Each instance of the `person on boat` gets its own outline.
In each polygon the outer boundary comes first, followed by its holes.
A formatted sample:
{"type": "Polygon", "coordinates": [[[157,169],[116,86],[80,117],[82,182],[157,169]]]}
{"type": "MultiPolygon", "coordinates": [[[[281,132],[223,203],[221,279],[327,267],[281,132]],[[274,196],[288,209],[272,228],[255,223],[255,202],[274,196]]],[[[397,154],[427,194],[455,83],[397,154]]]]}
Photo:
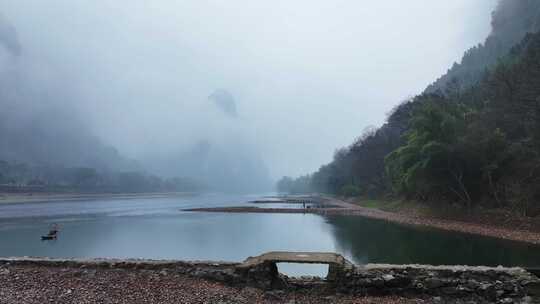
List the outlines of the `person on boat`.
{"type": "Polygon", "coordinates": [[[54,223],[56,224],[53,224],[48,234],[48,236],[56,236],[59,230],[58,224],[54,223]]]}

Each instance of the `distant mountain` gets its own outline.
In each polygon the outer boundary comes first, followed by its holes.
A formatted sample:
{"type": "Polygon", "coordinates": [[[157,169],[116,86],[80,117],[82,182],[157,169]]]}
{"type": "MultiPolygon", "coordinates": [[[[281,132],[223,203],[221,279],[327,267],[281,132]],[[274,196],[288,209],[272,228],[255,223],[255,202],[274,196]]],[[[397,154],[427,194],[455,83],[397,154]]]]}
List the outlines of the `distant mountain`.
{"type": "Polygon", "coordinates": [[[60,114],[61,110],[47,113],[25,114],[29,117],[23,117],[17,110],[24,111],[24,109],[12,109],[0,113],[0,160],[13,161],[34,164],[79,167],[89,167],[107,171],[124,171],[139,170],[140,166],[134,161],[125,158],[113,147],[104,144],[87,129],[75,120],[69,118],[69,114],[60,114]]]}
{"type": "Polygon", "coordinates": [[[3,48],[14,56],[18,56],[21,52],[21,48],[15,28],[5,20],[5,19],[0,13],[0,48],[3,48]]]}
{"type": "Polygon", "coordinates": [[[523,39],[527,33],[534,33],[540,31],[540,1],[536,0],[501,0],[492,15],[492,30],[485,42],[474,47],[466,51],[460,63],[456,63],[450,68],[446,74],[442,76],[426,89],[424,93],[431,93],[440,92],[444,94],[448,91],[463,90],[469,88],[480,81],[484,76],[487,70],[494,66],[498,61],[500,57],[506,55],[512,47],[523,39]]]}
{"type": "Polygon", "coordinates": [[[183,146],[175,152],[170,153],[158,160],[148,160],[153,164],[153,170],[167,176],[179,175],[193,178],[202,182],[211,190],[223,192],[258,192],[271,190],[272,184],[267,166],[260,156],[258,148],[253,140],[246,131],[250,128],[246,121],[239,118],[235,97],[228,91],[224,89],[217,89],[204,102],[204,106],[207,116],[202,118],[205,123],[200,127],[205,129],[200,131],[200,138],[194,143],[187,147],[183,146]]]}
{"type": "Polygon", "coordinates": [[[226,90],[222,89],[217,89],[208,97],[218,108],[231,117],[237,117],[237,112],[236,103],[231,93],[226,90]]]}
{"type": "Polygon", "coordinates": [[[24,70],[26,58],[18,38],[16,29],[11,25],[0,14],[0,160],[12,162],[22,162],[34,165],[52,165],[74,167],[90,167],[102,170],[135,170],[141,168],[137,163],[122,156],[114,148],[103,143],[85,126],[81,119],[84,115],[71,106],[70,94],[66,94],[62,89],[53,88],[33,79],[28,71],[24,70]]]}
{"type": "MultiPolygon", "coordinates": [[[[485,42],[467,51],[463,57],[461,63],[457,63],[424,91],[421,95],[401,103],[391,111],[385,124],[378,129],[364,133],[351,145],[336,152],[333,161],[323,166],[315,173],[292,180],[286,177],[279,184],[282,188],[303,189],[339,194],[348,194],[355,193],[374,197],[393,193],[395,182],[389,175],[385,160],[388,155],[399,148],[404,152],[414,139],[404,137],[410,130],[413,117],[418,121],[417,112],[429,102],[432,107],[439,100],[442,108],[449,101],[457,103],[466,103],[465,107],[470,108],[465,121],[475,123],[469,133],[484,131],[494,137],[501,136],[519,138],[514,134],[530,135],[529,124],[537,118],[531,119],[539,110],[531,110],[539,98],[534,88],[537,78],[536,39],[532,39],[528,33],[536,33],[540,31],[540,0],[501,0],[492,15],[492,30],[485,42]],[[526,49],[529,66],[522,64],[513,65],[523,59],[518,55],[526,49]],[[513,111],[520,112],[521,118],[508,119],[513,111]],[[474,121],[475,117],[481,117],[479,113],[491,119],[474,121]],[[507,108],[495,104],[495,100],[503,104],[508,103],[507,108]],[[523,109],[529,110],[529,116],[524,115],[523,109]],[[512,127],[502,126],[502,122],[512,125],[512,127]],[[501,91],[508,95],[501,97],[501,91]]],[[[509,141],[517,151],[530,151],[522,147],[532,145],[534,135],[518,143],[509,141]]],[[[511,187],[495,185],[495,179],[501,176],[488,176],[493,179],[491,187],[502,187],[496,191],[518,191],[511,187]]],[[[429,159],[410,170],[427,167],[429,159]]],[[[531,147],[530,155],[539,155],[538,151],[531,147]]],[[[425,153],[429,148],[436,149],[435,143],[426,146],[425,153]]],[[[515,182],[514,176],[505,176],[510,181],[515,182]]],[[[526,201],[530,198],[518,198],[517,202],[526,201]]],[[[479,136],[478,144],[487,137],[479,136]]],[[[497,201],[497,195],[493,195],[491,201],[497,201]]],[[[489,197],[489,190],[481,193],[489,197]]],[[[474,182],[480,182],[480,178],[476,178],[474,182]]],[[[491,168],[492,163],[483,170],[491,168]]],[[[523,191],[522,194],[535,193],[523,191]]],[[[514,154],[515,159],[522,157],[514,154]]],[[[412,153],[415,157],[421,153],[412,153]]],[[[411,173],[410,182],[414,179],[411,173]]],[[[434,122],[442,122],[434,118],[434,122]]]]}
{"type": "Polygon", "coordinates": [[[78,92],[62,79],[52,79],[54,86],[34,75],[31,60],[25,56],[24,47],[19,41],[16,29],[0,16],[0,159],[4,164],[4,180],[26,183],[38,176],[39,182],[64,184],[65,179],[74,184],[71,172],[93,172],[91,176],[99,176],[89,182],[94,188],[115,185],[116,189],[130,189],[134,188],[149,189],[202,189],[204,185],[215,191],[249,192],[267,190],[271,184],[267,168],[257,153],[257,149],[245,132],[245,122],[238,119],[238,109],[233,95],[225,89],[217,89],[205,101],[207,119],[202,126],[202,133],[208,130],[207,135],[202,135],[194,146],[179,148],[176,152],[156,151],[146,160],[150,170],[167,176],[168,180],[160,180],[156,177],[140,173],[145,171],[139,163],[122,156],[114,147],[104,144],[85,123],[84,114],[78,106],[78,92]],[[5,168],[29,167],[23,171],[29,173],[22,176],[19,171],[5,168]],[[160,159],[155,155],[160,153],[169,155],[160,159]],[[130,185],[121,186],[117,179],[130,185]],[[113,172],[125,172],[130,174],[118,175],[113,172]],[[92,168],[92,170],[81,170],[77,168],[92,168]],[[152,180],[156,180],[155,185],[150,185],[152,180]]]}
{"type": "Polygon", "coordinates": [[[264,163],[257,155],[253,148],[246,143],[241,143],[237,141],[228,145],[213,143],[206,141],[202,141],[194,146],[188,151],[177,158],[175,166],[184,175],[203,181],[212,189],[217,191],[232,192],[255,192],[268,190],[271,184],[267,167],[264,163]]]}

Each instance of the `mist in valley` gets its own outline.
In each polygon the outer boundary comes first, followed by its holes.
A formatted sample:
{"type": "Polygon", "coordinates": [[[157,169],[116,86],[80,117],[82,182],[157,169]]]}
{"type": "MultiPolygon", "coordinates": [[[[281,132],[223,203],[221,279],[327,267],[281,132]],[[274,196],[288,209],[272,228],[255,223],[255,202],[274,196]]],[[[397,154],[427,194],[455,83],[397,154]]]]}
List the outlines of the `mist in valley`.
{"type": "Polygon", "coordinates": [[[74,174],[87,182],[91,174],[105,174],[109,180],[117,180],[116,172],[139,172],[180,183],[190,182],[215,191],[256,192],[272,190],[276,180],[285,175],[297,176],[314,170],[331,160],[335,149],[350,144],[366,127],[382,125],[388,111],[403,99],[421,92],[460,58],[463,51],[483,40],[490,31],[489,20],[497,1],[409,1],[407,9],[397,0],[375,1],[274,1],[266,4],[237,1],[133,1],[3,0],[0,5],[0,160],[40,167],[31,179],[43,178],[56,168],[79,168],[74,174]],[[90,173],[80,168],[92,168],[96,172],[90,173]]]}

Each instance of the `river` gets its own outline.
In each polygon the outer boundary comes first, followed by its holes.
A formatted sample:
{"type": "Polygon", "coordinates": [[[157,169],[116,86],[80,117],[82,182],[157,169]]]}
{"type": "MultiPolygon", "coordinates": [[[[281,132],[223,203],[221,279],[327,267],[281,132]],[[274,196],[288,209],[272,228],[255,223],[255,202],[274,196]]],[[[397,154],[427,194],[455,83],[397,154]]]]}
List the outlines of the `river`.
{"type": "MultiPolygon", "coordinates": [[[[401,263],[523,266],[540,267],[540,246],[425,228],[408,227],[366,218],[346,216],[322,216],[311,214],[251,214],[183,212],[179,209],[210,207],[245,206],[261,196],[250,196],[211,194],[194,196],[146,199],[107,199],[79,201],[14,204],[0,204],[0,256],[32,256],[94,258],[98,257],[237,261],[269,251],[327,251],[340,253],[355,263],[401,263]],[[61,225],[61,231],[56,241],[41,241],[40,236],[46,233],[53,222],[61,225]]],[[[289,274],[323,274],[324,266],[280,265],[280,270],[289,274]]]]}

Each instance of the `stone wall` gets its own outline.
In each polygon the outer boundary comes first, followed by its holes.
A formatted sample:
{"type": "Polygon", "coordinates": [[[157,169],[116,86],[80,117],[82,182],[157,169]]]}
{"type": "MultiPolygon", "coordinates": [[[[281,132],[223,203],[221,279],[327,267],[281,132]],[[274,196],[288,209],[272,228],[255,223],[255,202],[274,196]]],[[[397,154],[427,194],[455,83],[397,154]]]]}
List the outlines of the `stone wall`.
{"type": "Polygon", "coordinates": [[[520,268],[501,268],[450,266],[443,266],[439,267],[418,265],[367,265],[363,267],[357,266],[348,270],[334,283],[338,292],[346,293],[372,295],[383,295],[394,294],[415,296],[420,295],[440,296],[446,298],[470,298],[484,300],[488,302],[504,302],[513,303],[517,300],[532,296],[540,296],[540,279],[520,268]]]}
{"type": "Polygon", "coordinates": [[[314,278],[292,279],[278,273],[277,265],[271,261],[264,261],[260,263],[194,262],[171,261],[131,260],[87,260],[24,258],[14,258],[10,259],[0,259],[0,269],[4,265],[15,265],[85,269],[100,269],[155,270],[166,273],[178,273],[221,282],[234,286],[248,286],[268,290],[276,289],[317,288],[324,286],[324,292],[360,295],[395,295],[417,297],[427,296],[445,299],[466,299],[481,303],[521,303],[529,297],[535,298],[540,297],[540,279],[520,268],[502,268],[447,266],[400,265],[374,265],[356,266],[347,263],[341,268],[337,264],[333,265],[332,278],[327,280],[314,278]]]}

